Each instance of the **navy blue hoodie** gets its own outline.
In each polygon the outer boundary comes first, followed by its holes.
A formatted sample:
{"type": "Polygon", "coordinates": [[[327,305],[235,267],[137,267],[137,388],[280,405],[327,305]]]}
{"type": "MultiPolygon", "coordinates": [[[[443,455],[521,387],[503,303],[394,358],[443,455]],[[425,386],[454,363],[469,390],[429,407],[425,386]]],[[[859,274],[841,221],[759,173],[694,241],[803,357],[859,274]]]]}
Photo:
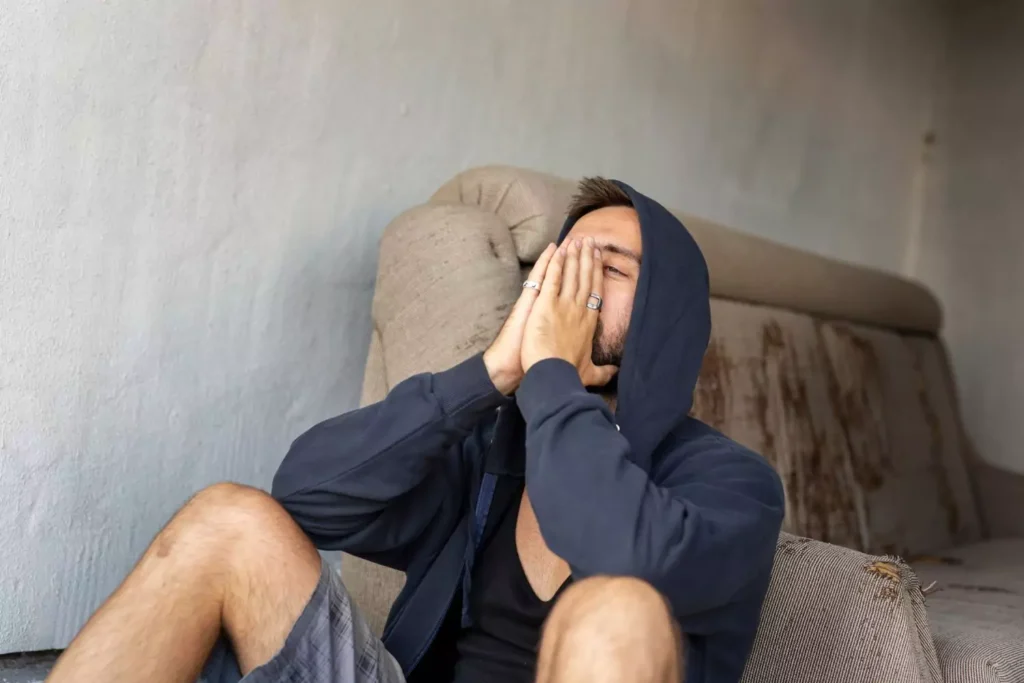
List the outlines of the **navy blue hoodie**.
{"type": "Polygon", "coordinates": [[[655,586],[668,600],[686,638],[687,682],[738,682],[752,644],[768,582],[784,509],[782,483],[764,459],[687,414],[711,329],[707,266],[697,245],[682,224],[661,205],[619,182],[631,198],[641,224],[643,258],[617,386],[617,412],[583,386],[573,365],[558,359],[543,360],[530,369],[513,399],[502,396],[491,383],[480,354],[440,374],[419,374],[395,386],[383,401],[318,424],[295,441],[275,477],[272,493],[320,548],[341,550],[407,572],[406,584],[391,610],[382,640],[408,675],[423,658],[449,612],[461,600],[462,624],[467,622],[471,571],[501,478],[524,477],[545,543],[571,566],[573,580],[599,574],[636,576],[655,586]]]}

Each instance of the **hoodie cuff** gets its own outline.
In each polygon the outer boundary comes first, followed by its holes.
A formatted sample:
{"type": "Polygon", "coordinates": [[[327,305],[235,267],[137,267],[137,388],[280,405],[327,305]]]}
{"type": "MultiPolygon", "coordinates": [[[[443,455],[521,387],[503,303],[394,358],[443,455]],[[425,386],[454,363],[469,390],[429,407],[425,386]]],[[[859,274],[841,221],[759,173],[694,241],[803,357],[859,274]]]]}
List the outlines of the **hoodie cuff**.
{"type": "Polygon", "coordinates": [[[553,403],[561,406],[568,395],[585,390],[576,368],[569,362],[559,358],[548,358],[534,364],[525,375],[516,393],[516,398],[520,411],[527,422],[543,411],[546,404],[553,403]]]}
{"type": "Polygon", "coordinates": [[[493,384],[483,360],[483,353],[475,355],[451,368],[433,375],[433,389],[441,404],[444,413],[450,415],[465,409],[484,410],[500,406],[507,399],[493,384]]]}

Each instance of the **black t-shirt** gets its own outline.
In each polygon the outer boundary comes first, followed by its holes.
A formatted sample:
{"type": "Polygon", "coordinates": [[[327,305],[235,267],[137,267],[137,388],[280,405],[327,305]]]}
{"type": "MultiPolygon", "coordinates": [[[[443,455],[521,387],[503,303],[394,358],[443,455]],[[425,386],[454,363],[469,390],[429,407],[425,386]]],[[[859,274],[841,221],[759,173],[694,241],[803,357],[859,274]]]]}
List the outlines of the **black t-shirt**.
{"type": "Polygon", "coordinates": [[[456,642],[456,655],[453,683],[530,683],[534,681],[538,647],[543,623],[567,582],[550,601],[544,602],[535,594],[526,577],[516,549],[515,530],[521,499],[520,494],[512,504],[507,505],[493,534],[482,549],[474,565],[470,601],[471,626],[460,630],[456,642]]]}

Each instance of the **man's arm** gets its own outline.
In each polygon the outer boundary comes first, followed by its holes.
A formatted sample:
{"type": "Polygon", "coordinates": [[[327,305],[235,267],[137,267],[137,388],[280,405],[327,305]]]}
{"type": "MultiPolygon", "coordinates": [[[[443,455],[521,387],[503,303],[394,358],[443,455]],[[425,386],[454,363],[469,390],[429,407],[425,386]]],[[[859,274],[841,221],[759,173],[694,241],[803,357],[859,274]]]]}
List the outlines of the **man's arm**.
{"type": "Polygon", "coordinates": [[[737,598],[770,568],[783,513],[783,493],[778,475],[760,457],[695,422],[693,438],[683,440],[676,455],[677,466],[654,482],[647,473],[629,460],[630,444],[617,430],[604,400],[586,391],[573,365],[559,358],[539,362],[528,371],[516,397],[527,424],[526,484],[544,539],[552,551],[570,564],[576,577],[604,574],[636,576],[650,583],[667,597],[686,631],[695,635],[701,633],[701,613],[723,606],[737,598]]]}
{"type": "MultiPolygon", "coordinates": [[[[462,445],[483,417],[518,387],[523,375],[520,351],[525,325],[537,295],[536,289],[525,288],[494,342],[486,351],[442,373],[417,375],[397,385],[381,402],[318,424],[295,441],[272,482],[272,492],[319,548],[343,550],[389,566],[404,569],[415,546],[428,528],[440,534],[455,521],[465,494],[468,467],[462,445]]],[[[551,244],[538,258],[528,279],[541,283],[555,247],[551,244]]]]}
{"type": "Polygon", "coordinates": [[[465,488],[462,443],[481,419],[501,402],[503,396],[494,383],[480,354],[442,373],[416,375],[395,386],[383,401],[320,423],[296,439],[273,479],[272,493],[319,548],[345,550],[394,567],[403,568],[410,548],[428,525],[438,523],[438,515],[457,511],[465,488]]]}

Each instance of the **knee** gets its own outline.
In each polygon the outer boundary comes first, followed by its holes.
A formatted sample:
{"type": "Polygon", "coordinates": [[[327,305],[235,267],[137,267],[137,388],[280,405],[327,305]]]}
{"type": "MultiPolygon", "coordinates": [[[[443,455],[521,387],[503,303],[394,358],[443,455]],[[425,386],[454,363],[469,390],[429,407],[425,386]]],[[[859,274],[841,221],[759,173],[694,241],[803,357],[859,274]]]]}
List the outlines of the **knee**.
{"type": "Polygon", "coordinates": [[[220,517],[225,514],[237,511],[241,514],[261,514],[269,505],[277,503],[265,492],[256,488],[233,482],[220,482],[211,485],[199,491],[186,504],[186,509],[194,509],[199,516],[213,516],[220,517]]]}
{"type": "Polygon", "coordinates": [[[216,554],[227,552],[236,554],[255,544],[293,543],[304,537],[281,506],[269,495],[261,490],[229,481],[209,486],[193,496],[159,535],[155,544],[155,552],[161,557],[177,552],[216,554]]]}
{"type": "Polygon", "coordinates": [[[631,670],[638,680],[680,680],[683,660],[681,635],[667,600],[649,583],[636,578],[599,576],[586,579],[573,584],[556,603],[545,626],[542,647],[549,646],[549,656],[556,660],[576,658],[573,653],[589,653],[587,661],[553,663],[556,669],[563,665],[592,667],[609,675],[621,670],[631,670]],[[653,667],[644,675],[638,675],[649,667],[653,667]]]}
{"type": "Polygon", "coordinates": [[[662,595],[650,584],[640,579],[629,577],[598,576],[585,579],[570,586],[552,611],[552,616],[563,611],[568,623],[577,626],[592,623],[632,631],[639,627],[663,629],[671,629],[674,623],[668,603],[662,595]]]}
{"type": "Polygon", "coordinates": [[[252,487],[230,482],[221,482],[210,486],[200,491],[185,505],[182,512],[188,523],[223,536],[234,538],[272,522],[281,512],[279,504],[263,491],[252,487]]]}

